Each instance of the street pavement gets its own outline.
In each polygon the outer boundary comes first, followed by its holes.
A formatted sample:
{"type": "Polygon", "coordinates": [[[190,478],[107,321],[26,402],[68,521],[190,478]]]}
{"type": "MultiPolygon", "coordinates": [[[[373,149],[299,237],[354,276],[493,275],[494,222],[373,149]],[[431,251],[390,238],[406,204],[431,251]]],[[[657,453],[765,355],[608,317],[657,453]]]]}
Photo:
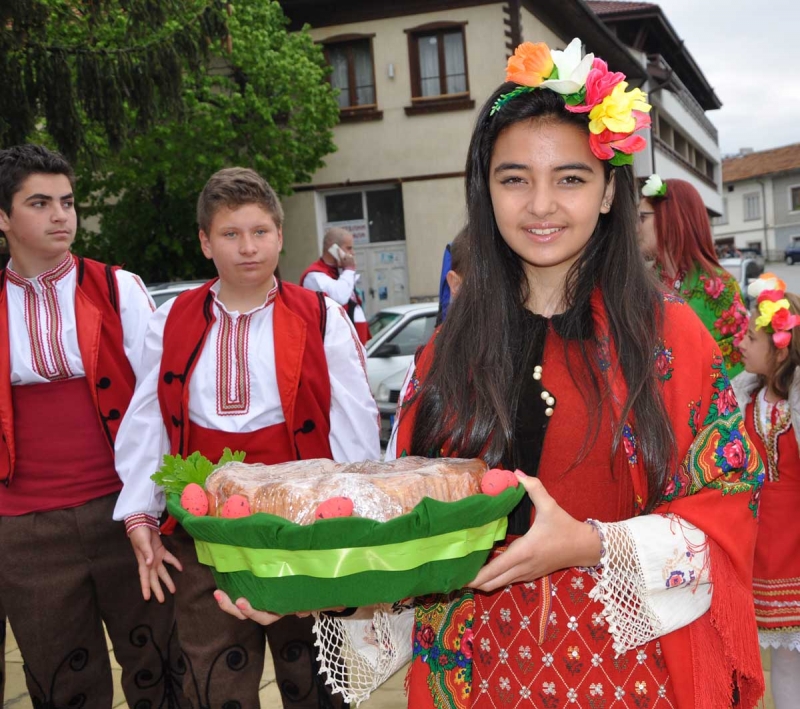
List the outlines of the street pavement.
{"type": "MultiPolygon", "coordinates": [[[[5,691],[5,701],[2,707],[18,709],[33,709],[25,687],[22,659],[15,640],[9,629],[5,653],[7,677],[5,691]]],[[[379,689],[366,701],[360,705],[361,709],[406,709],[407,705],[403,688],[405,670],[401,670],[379,689]]],[[[280,695],[275,680],[271,657],[267,646],[267,656],[259,695],[262,709],[281,709],[280,695]]],[[[125,701],[120,682],[121,670],[115,659],[108,641],[114,685],[114,709],[124,709],[128,707],[125,701]]],[[[89,706],[85,709],[95,709],[89,706]]],[[[253,707],[245,709],[259,709],[253,707]]]]}
{"type": "MultiPolygon", "coordinates": [[[[33,709],[26,691],[22,666],[22,660],[13,635],[9,632],[6,647],[6,663],[7,677],[4,707],[18,709],[33,709]]],[[[371,698],[361,705],[361,709],[405,709],[406,702],[403,690],[404,671],[400,671],[383,686],[376,691],[371,698]]],[[[261,700],[263,709],[280,708],[279,695],[269,656],[262,679],[261,700]]],[[[800,263],[792,266],[781,263],[769,263],[765,270],[772,272],[785,281],[790,292],[800,294],[800,263]]],[[[112,653],[111,660],[115,686],[115,707],[123,708],[127,706],[120,688],[120,678],[121,672],[112,653]]],[[[762,709],[774,709],[769,690],[762,709]]],[[[769,682],[769,660],[762,654],[766,671],[767,683],[769,682]]]]}

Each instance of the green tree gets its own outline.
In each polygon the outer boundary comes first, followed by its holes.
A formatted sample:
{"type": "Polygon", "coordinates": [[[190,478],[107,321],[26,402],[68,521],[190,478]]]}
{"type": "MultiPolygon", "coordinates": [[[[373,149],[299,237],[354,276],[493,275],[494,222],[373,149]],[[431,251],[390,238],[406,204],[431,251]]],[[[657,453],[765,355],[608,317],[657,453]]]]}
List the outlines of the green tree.
{"type": "Polygon", "coordinates": [[[72,160],[90,148],[85,139],[91,131],[115,151],[130,137],[145,130],[165,114],[179,114],[182,106],[182,77],[201,70],[209,48],[227,41],[225,4],[218,0],[6,0],[0,3],[0,75],[2,79],[2,99],[0,103],[0,146],[22,143],[44,127],[54,144],[72,160]]]}
{"type": "Polygon", "coordinates": [[[309,180],[324,156],[334,150],[332,128],[338,120],[338,106],[327,78],[328,70],[321,50],[306,32],[288,33],[286,18],[278,3],[271,0],[243,0],[230,7],[227,23],[230,40],[227,47],[213,50],[208,70],[198,76],[184,78],[183,115],[177,119],[160,122],[144,134],[134,137],[117,153],[106,152],[100,166],[85,164],[79,175],[83,215],[100,217],[100,233],[82,232],[75,249],[98,259],[124,264],[149,282],[206,276],[214,271],[198,249],[194,204],[207,178],[219,168],[234,165],[252,167],[266,178],[279,194],[289,194],[293,184],[309,180]]]}

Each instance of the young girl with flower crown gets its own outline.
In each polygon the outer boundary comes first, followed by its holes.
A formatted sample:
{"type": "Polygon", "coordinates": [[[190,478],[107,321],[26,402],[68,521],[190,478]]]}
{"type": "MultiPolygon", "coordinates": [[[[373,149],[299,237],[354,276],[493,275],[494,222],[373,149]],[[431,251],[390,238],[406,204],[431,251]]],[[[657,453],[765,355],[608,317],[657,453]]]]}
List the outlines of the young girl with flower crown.
{"type": "Polygon", "coordinates": [[[514,469],[529,495],[509,517],[509,536],[468,588],[451,596],[417,599],[412,665],[407,680],[410,708],[443,708],[647,706],[698,709],[755,705],[764,690],[750,588],[761,463],[750,447],[716,343],[685,303],[663,294],[642,260],[637,243],[637,201],[631,154],[646,147],[636,130],[649,124],[647,97],[574,41],[562,52],[526,42],[508,62],[507,79],[481,109],[469,149],[466,173],[469,253],[462,286],[441,329],[420,355],[404,389],[399,418],[387,455],[483,457],[489,465],[514,469]]]}
{"type": "Polygon", "coordinates": [[[785,292],[785,283],[770,274],[764,274],[747,289],[757,303],[747,333],[740,346],[746,371],[733,381],[748,432],[766,467],[766,478],[761,494],[758,534],[755,553],[753,589],[759,638],[762,647],[771,649],[771,688],[776,709],[796,708],[800,694],[800,531],[797,514],[800,509],[800,331],[800,297],[785,292]]]}
{"type": "Polygon", "coordinates": [[[663,283],[683,298],[698,315],[719,344],[730,378],[743,370],[738,346],[747,328],[748,316],[737,281],[720,266],[715,252],[708,214],[700,194],[689,182],[675,179],[663,180],[657,175],[652,175],[643,185],[639,208],[639,231],[640,245],[645,257],[652,260],[663,283]]]}
{"type": "MultiPolygon", "coordinates": [[[[481,457],[490,465],[512,469],[529,494],[509,517],[509,536],[467,588],[451,595],[416,598],[412,664],[407,678],[408,702],[413,709],[484,709],[504,707],[627,707],[713,709],[737,705],[751,709],[764,691],[751,589],[758,492],[764,469],[750,445],[717,344],[685,302],[662,292],[642,258],[637,245],[637,198],[631,162],[646,141],[634,132],[648,124],[646,96],[590,54],[583,57],[577,38],[562,52],[526,42],[508,62],[507,79],[480,110],[469,149],[466,173],[468,220],[465,232],[469,253],[460,290],[440,330],[419,355],[403,389],[402,403],[386,458],[405,455],[481,457]]],[[[273,618],[242,603],[238,609],[248,617],[267,623],[273,618]]]]}

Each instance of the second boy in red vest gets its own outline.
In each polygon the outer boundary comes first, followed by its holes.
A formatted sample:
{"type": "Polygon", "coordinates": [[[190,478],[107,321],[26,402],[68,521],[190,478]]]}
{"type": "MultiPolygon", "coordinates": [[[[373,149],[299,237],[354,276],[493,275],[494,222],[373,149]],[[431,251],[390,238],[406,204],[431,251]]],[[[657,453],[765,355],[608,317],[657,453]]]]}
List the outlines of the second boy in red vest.
{"type": "MultiPolygon", "coordinates": [[[[366,381],[364,351],[344,310],[325,296],[275,279],[274,274],[282,244],[282,209],[273,189],[251,169],[233,168],[218,171],[206,185],[197,203],[201,246],[206,257],[213,260],[220,277],[163,305],[150,320],[142,362],[149,374],[137,390],[117,441],[118,471],[125,485],[114,515],[131,526],[146,523],[130,533],[139,560],[143,594],[162,597],[161,582],[173,587],[165,562],[184,569],[175,582],[179,633],[188,664],[184,686],[196,706],[257,707],[265,651],[264,628],[250,621],[241,621],[222,612],[214,598],[215,583],[209,568],[199,564],[191,538],[179,527],[168,543],[175,557],[161,543],[156,520],[164,508],[163,496],[150,479],[166,452],[185,455],[198,450],[215,462],[225,447],[246,451],[248,462],[274,463],[314,458],[354,461],[379,458],[378,414],[366,381]]],[[[311,619],[288,616],[266,630],[285,707],[334,707],[342,703],[328,695],[316,668],[311,619]]]]}

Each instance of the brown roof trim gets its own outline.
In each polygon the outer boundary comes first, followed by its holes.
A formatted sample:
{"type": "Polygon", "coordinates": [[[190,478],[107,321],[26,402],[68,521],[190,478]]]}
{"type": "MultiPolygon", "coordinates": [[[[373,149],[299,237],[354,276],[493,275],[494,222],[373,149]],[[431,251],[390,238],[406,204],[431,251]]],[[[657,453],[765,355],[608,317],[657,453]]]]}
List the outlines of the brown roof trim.
{"type": "Polygon", "coordinates": [[[439,173],[409,176],[396,178],[354,181],[347,180],[343,182],[308,185],[297,185],[292,188],[295,193],[314,191],[318,191],[351,187],[356,188],[381,184],[399,184],[422,181],[431,181],[443,179],[465,178],[465,171],[458,171],[460,172],[439,173]]]}
{"type": "MultiPolygon", "coordinates": [[[[593,52],[604,59],[612,70],[625,73],[630,83],[635,86],[640,86],[647,78],[647,71],[628,49],[590,8],[585,0],[522,0],[522,6],[562,37],[566,43],[575,37],[580,37],[586,47],[586,52],[593,52]]],[[[525,37],[525,40],[535,41],[536,38],[525,37]]]]}
{"type": "Polygon", "coordinates": [[[491,4],[500,4],[495,0],[394,0],[390,2],[374,0],[291,0],[279,0],[284,13],[290,18],[289,31],[295,31],[301,29],[305,23],[315,28],[398,17],[491,4]]]}
{"type": "Polygon", "coordinates": [[[800,172],[800,142],[768,150],[750,153],[746,155],[727,158],[722,162],[722,180],[724,184],[748,180],[765,176],[774,176],[794,172],[800,172]]]}
{"type": "Polygon", "coordinates": [[[664,56],[705,110],[721,109],[722,103],[693,57],[659,5],[651,3],[615,3],[599,0],[588,0],[586,4],[603,20],[613,27],[619,23],[631,21],[651,21],[655,25],[654,29],[661,35],[661,40],[670,44],[657,52],[664,56]],[[606,8],[613,4],[621,6],[619,10],[610,11],[606,8]]]}

